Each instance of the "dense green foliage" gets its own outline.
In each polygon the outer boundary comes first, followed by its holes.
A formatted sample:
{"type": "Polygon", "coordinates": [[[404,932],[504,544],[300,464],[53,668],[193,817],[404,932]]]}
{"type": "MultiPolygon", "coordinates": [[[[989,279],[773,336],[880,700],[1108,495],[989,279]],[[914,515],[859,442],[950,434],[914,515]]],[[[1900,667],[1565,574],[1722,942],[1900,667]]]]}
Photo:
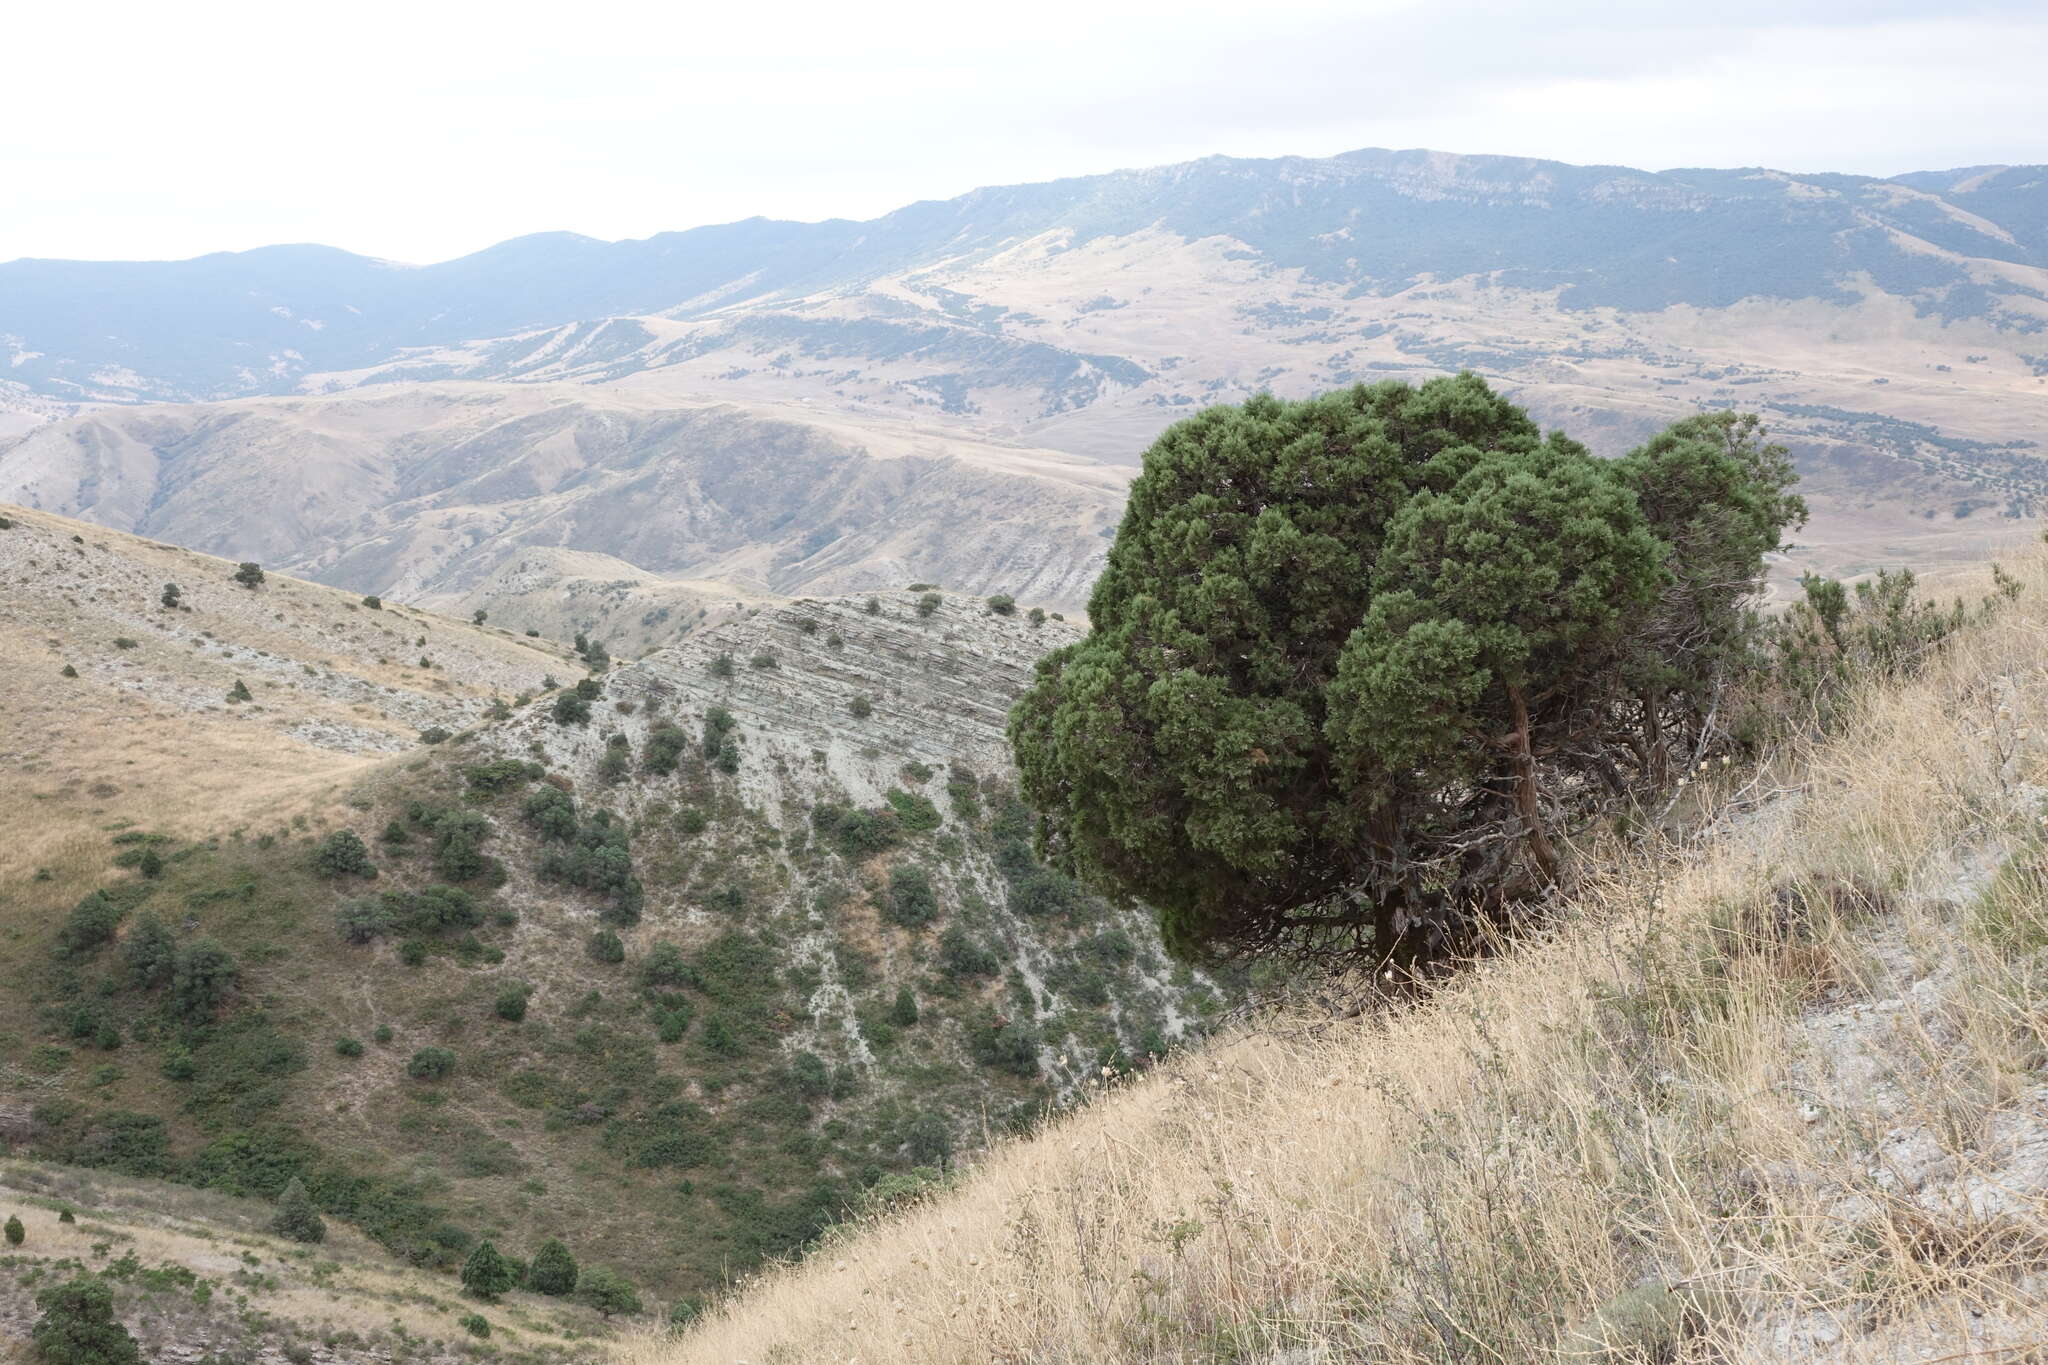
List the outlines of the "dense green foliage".
{"type": "Polygon", "coordinates": [[[461,1273],[461,1281],[466,1291],[475,1296],[488,1300],[513,1288],[516,1280],[511,1267],[497,1250],[492,1242],[487,1239],[478,1244],[464,1263],[461,1273]]]}
{"type": "Polygon", "coordinates": [[[1194,959],[1281,952],[1328,960],[1424,960],[1452,949],[1476,925],[1536,896],[1560,876],[1556,834],[1589,801],[1653,789],[1703,730],[1718,682],[1742,647],[1764,555],[1803,514],[1784,450],[1764,444],[1755,421],[1725,413],[1685,420],[1620,461],[1602,461],[1560,433],[1545,437],[1526,416],[1469,373],[1413,387],[1391,382],[1293,403],[1267,396],[1206,411],[1167,430],[1150,449],[1090,607],[1092,634],[1048,656],[1010,723],[1024,787],[1055,861],[1109,891],[1153,903],[1171,948],[1194,959]]]}
{"type": "Polygon", "coordinates": [[[351,876],[374,878],[378,873],[364,842],[353,830],[341,829],[330,834],[317,846],[314,856],[314,867],[318,876],[331,879],[351,876]]]}
{"type": "Polygon", "coordinates": [[[526,1287],[531,1291],[552,1296],[568,1295],[575,1290],[579,1276],[577,1264],[568,1247],[558,1239],[550,1238],[538,1249],[528,1267],[525,1279],[526,1287]]]}
{"type": "Polygon", "coordinates": [[[317,1243],[324,1240],[326,1231],[324,1222],[310,1198],[302,1181],[295,1177],[286,1187],[279,1200],[269,1228],[274,1234],[303,1243],[317,1243]]]}
{"type": "Polygon", "coordinates": [[[583,1272],[574,1297],[608,1318],[616,1313],[638,1313],[642,1305],[634,1286],[621,1275],[604,1266],[595,1266],[583,1272]]]}
{"type": "Polygon", "coordinates": [[[103,1278],[92,1275],[82,1275],[40,1291],[36,1300],[41,1315],[30,1334],[40,1360],[46,1365],[141,1365],[142,1358],[135,1340],[113,1316],[112,1291],[103,1278]]]}

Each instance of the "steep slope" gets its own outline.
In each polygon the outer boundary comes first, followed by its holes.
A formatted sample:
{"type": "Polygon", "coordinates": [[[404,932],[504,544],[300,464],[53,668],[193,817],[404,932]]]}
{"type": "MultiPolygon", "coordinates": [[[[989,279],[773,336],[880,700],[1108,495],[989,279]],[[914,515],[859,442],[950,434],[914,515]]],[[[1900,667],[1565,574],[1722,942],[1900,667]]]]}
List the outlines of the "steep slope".
{"type": "Polygon", "coordinates": [[[69,877],[83,860],[99,863],[108,827],[139,824],[189,837],[237,827],[253,819],[286,820],[388,755],[416,747],[420,731],[466,728],[494,701],[537,690],[550,673],[570,675],[573,661],[560,645],[419,612],[394,601],[372,611],[354,595],[269,573],[255,589],[234,582],[235,563],[39,512],[0,503],[0,591],[0,764],[16,777],[15,799],[0,805],[0,887],[44,869],[69,877]],[[229,700],[238,680],[251,692],[246,702],[229,700]],[[169,583],[179,585],[178,606],[163,603],[169,583]]]}
{"type": "MultiPolygon", "coordinates": [[[[74,820],[47,876],[11,864],[0,880],[0,970],[21,987],[0,997],[0,1138],[18,1157],[271,1198],[296,1176],[331,1217],[413,1264],[450,1269],[482,1236],[523,1257],[551,1235],[637,1281],[658,1307],[713,1292],[766,1257],[793,1253],[850,1211],[910,1196],[992,1132],[1028,1128],[1105,1066],[1129,1068],[1202,1030],[1231,999],[1219,983],[1167,964],[1143,912],[1112,908],[1033,860],[1006,762],[1002,718],[1037,656],[1073,630],[1043,615],[1001,614],[980,599],[898,592],[740,608],[644,660],[482,717],[482,696],[460,695],[445,712],[462,733],[338,770],[230,769],[246,801],[231,812],[193,799],[180,771],[137,771],[131,806],[74,820]]],[[[239,667],[294,620],[316,638],[373,630],[395,612],[348,614],[331,591],[271,578],[272,611],[238,616],[203,592],[193,602],[239,667]]],[[[403,620],[452,656],[474,636],[566,671],[555,649],[409,612],[403,620]]],[[[0,535],[33,538],[22,564],[45,576],[48,552],[77,552],[54,519],[30,512],[0,535]]],[[[117,601],[128,582],[110,556],[75,567],[53,592],[117,601]]],[[[7,711],[0,737],[13,752],[41,744],[30,723],[80,743],[75,718],[7,711]]],[[[23,696],[45,684],[34,653],[8,681],[23,696]]],[[[19,839],[43,837],[40,809],[11,812],[19,839]]]]}
{"type": "Polygon", "coordinates": [[[590,568],[550,558],[562,550],[623,560],[621,578],[645,581],[674,608],[734,596],[842,591],[921,579],[1070,606],[1084,597],[1119,509],[1124,475],[1067,455],[932,432],[901,422],[847,428],[822,414],[637,400],[628,395],[579,387],[434,385],[328,398],[107,410],[41,428],[0,452],[0,496],[224,553],[251,554],[321,581],[446,607],[482,604],[507,625],[538,629],[560,620],[531,596],[553,574],[587,577],[590,568]]]}
{"type": "Polygon", "coordinates": [[[1920,675],[1864,697],[1836,739],[1693,783],[1697,835],[1662,848],[1609,848],[1558,929],[1491,957],[1424,1001],[1386,1002],[1353,1020],[1318,1011],[1281,1017],[1168,1063],[1031,1138],[995,1149],[950,1192],[835,1241],[806,1263],[763,1278],[680,1341],[644,1343],[638,1361],[827,1360],[1579,1360],[1874,1362],[2030,1358],[2048,1336],[2048,859],[2041,808],[2048,781],[2048,563],[2035,556],[2015,604],[1949,642],[1920,675]]]}

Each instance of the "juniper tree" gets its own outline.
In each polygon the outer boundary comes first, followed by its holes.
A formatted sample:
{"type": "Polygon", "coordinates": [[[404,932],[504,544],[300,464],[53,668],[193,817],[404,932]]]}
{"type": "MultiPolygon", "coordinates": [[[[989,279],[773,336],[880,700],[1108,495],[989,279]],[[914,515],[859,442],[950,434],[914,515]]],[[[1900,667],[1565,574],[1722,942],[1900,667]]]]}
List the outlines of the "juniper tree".
{"type": "Polygon", "coordinates": [[[10,1215],[4,1227],[4,1235],[8,1245],[17,1247],[23,1244],[25,1237],[25,1229],[18,1215],[10,1215]]]}
{"type": "Polygon", "coordinates": [[[1206,411],[1167,430],[1149,450],[1090,604],[1091,634],[1048,655],[1011,717],[1010,735],[1046,854],[1104,891],[1154,904],[1170,947],[1186,958],[1292,953],[1327,960],[1427,959],[1539,893],[1559,875],[1558,825],[1595,796],[1640,790],[1660,776],[1644,695],[1658,716],[1698,715],[1781,529],[1801,516],[1788,462],[1744,419],[1693,419],[1620,461],[1601,461],[1562,434],[1543,435],[1527,416],[1470,374],[1424,383],[1362,386],[1295,403],[1266,396],[1206,411]]]}
{"type": "Polygon", "coordinates": [[[30,1333],[38,1358],[47,1365],[141,1365],[142,1357],[134,1339],[113,1314],[112,1289],[103,1278],[86,1273],[38,1292],[35,1303],[43,1312],[30,1333]]]}
{"type": "Polygon", "coordinates": [[[575,1290],[578,1279],[577,1263],[566,1245],[558,1239],[550,1238],[536,1252],[526,1272],[526,1286],[529,1290],[551,1296],[567,1295],[575,1290]]]}
{"type": "Polygon", "coordinates": [[[265,573],[258,562],[239,562],[236,572],[232,576],[232,580],[252,590],[265,583],[265,573]]]}
{"type": "Polygon", "coordinates": [[[642,1306],[634,1286],[622,1276],[606,1267],[594,1266],[582,1273],[574,1296],[607,1318],[616,1313],[638,1313],[642,1306]]]}
{"type": "Polygon", "coordinates": [[[280,1196],[277,1210],[270,1223],[270,1229],[273,1234],[303,1243],[318,1243],[325,1239],[325,1225],[301,1181],[294,1177],[280,1196]]]}
{"type": "Polygon", "coordinates": [[[466,1291],[479,1298],[490,1300],[514,1287],[515,1281],[511,1268],[490,1240],[483,1240],[471,1253],[461,1270],[461,1281],[466,1291]]]}

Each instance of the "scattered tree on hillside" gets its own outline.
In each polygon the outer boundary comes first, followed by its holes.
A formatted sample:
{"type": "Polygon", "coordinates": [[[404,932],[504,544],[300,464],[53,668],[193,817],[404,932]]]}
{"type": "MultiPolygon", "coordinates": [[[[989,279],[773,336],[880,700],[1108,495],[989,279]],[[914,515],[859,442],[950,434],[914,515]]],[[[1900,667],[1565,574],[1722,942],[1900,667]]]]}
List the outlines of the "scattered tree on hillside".
{"type": "Polygon", "coordinates": [[[490,1240],[484,1240],[472,1251],[461,1271],[461,1281],[466,1291],[479,1298],[490,1300],[514,1287],[515,1279],[511,1268],[490,1240]]]}
{"type": "Polygon", "coordinates": [[[250,702],[254,701],[253,694],[244,681],[238,678],[228,693],[226,699],[231,704],[250,702]]]}
{"type": "Polygon", "coordinates": [[[317,847],[313,859],[314,872],[322,878],[333,879],[348,876],[376,878],[377,870],[362,839],[353,830],[341,829],[330,833],[317,847]]]}
{"type": "Polygon", "coordinates": [[[277,1210],[269,1226],[273,1234],[303,1243],[317,1243],[325,1240],[325,1225],[301,1181],[295,1177],[288,1184],[280,1198],[277,1210]]]}
{"type": "Polygon", "coordinates": [[[42,1290],[35,1299],[41,1315],[30,1334],[40,1360],[47,1365],[141,1365],[140,1349],[125,1327],[114,1318],[111,1287],[100,1276],[85,1274],[42,1290]]]}
{"type": "Polygon", "coordinates": [[[473,613],[472,620],[473,624],[480,626],[486,622],[487,618],[487,611],[479,609],[473,613]]]}
{"type": "Polygon", "coordinates": [[[239,984],[240,968],[233,956],[217,942],[208,937],[194,941],[178,952],[173,964],[170,999],[175,1014],[188,1022],[197,1023],[207,1021],[239,984]]]}
{"type": "Polygon", "coordinates": [[[1765,554],[1803,514],[1787,459],[1754,422],[1728,413],[1687,420],[1622,460],[1604,462],[1559,433],[1545,438],[1527,416],[1468,373],[1414,388],[1394,382],[1293,402],[1266,396],[1204,412],[1167,430],[1150,449],[1090,607],[1092,634],[1047,656],[1010,722],[1024,793],[1042,815],[1041,838],[1053,860],[1113,893],[1150,901],[1175,952],[1193,958],[1288,953],[1320,959],[1417,962],[1451,951],[1475,926],[1539,895],[1560,876],[1559,827],[1598,800],[1651,789],[1704,735],[1718,677],[1741,638],[1765,554]]]}
{"type": "Polygon", "coordinates": [[[576,1299],[595,1309],[607,1318],[616,1313],[638,1313],[642,1306],[635,1287],[622,1276],[606,1267],[594,1266],[582,1272],[575,1294],[576,1299]]]}
{"type": "Polygon", "coordinates": [[[260,586],[266,581],[264,572],[259,563],[246,561],[238,564],[237,570],[232,576],[232,580],[251,590],[260,586]]]}
{"type": "Polygon", "coordinates": [[[987,598],[987,606],[990,613],[1002,616],[1011,616],[1015,614],[1016,609],[1014,597],[1008,594],[998,594],[987,598]]]}
{"type": "Polygon", "coordinates": [[[532,1291],[551,1296],[560,1296],[572,1293],[576,1288],[579,1276],[577,1263],[566,1245],[557,1239],[549,1238],[536,1252],[526,1272],[526,1287],[532,1291]]]}
{"type": "Polygon", "coordinates": [[[25,1237],[25,1229],[18,1215],[10,1215],[4,1227],[4,1235],[8,1245],[17,1247],[23,1244],[25,1237]]]}
{"type": "Polygon", "coordinates": [[[176,582],[166,582],[162,587],[160,598],[161,605],[169,609],[176,609],[180,606],[182,590],[176,582]]]}

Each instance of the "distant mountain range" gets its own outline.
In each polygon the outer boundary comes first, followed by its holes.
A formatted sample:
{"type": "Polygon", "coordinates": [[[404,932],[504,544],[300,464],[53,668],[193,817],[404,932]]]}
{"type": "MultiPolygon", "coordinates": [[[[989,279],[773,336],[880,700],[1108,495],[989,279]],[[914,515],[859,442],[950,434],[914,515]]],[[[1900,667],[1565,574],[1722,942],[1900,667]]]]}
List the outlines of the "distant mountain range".
{"type": "MultiPolygon", "coordinates": [[[[278,246],[172,262],[92,262],[22,259],[0,266],[0,329],[14,355],[10,378],[52,397],[189,401],[291,391],[308,374],[389,364],[409,350],[652,313],[682,319],[868,286],[893,274],[980,262],[1017,242],[1059,232],[1073,245],[1157,230],[1188,240],[1231,237],[1266,266],[1351,291],[1388,296],[1423,283],[1479,276],[1511,289],[1554,290],[1563,309],[1724,308],[1747,298],[1855,303],[1870,287],[1915,300],[1921,312],[1944,320],[1981,319],[2033,335],[2048,324],[2048,294],[2030,274],[2048,269],[2048,166],[1974,168],[1885,179],[1748,170],[1645,171],[1514,158],[1364,150],[1326,159],[1248,160],[1218,157],[1168,167],[974,191],[953,200],[917,203],[870,222],[751,220],[611,243],[562,232],[527,235],[443,264],[409,267],[321,246],[278,246]]],[[[1141,377],[1114,362],[1103,368],[1118,381],[1141,377]]]]}
{"type": "MultiPolygon", "coordinates": [[[[408,267],[318,246],[282,246],[159,264],[21,260],[0,266],[0,410],[0,496],[145,532],[162,525],[223,554],[284,524],[308,527],[287,558],[308,574],[394,571],[392,507],[347,525],[312,508],[242,508],[198,496],[190,470],[221,470],[229,415],[287,426],[313,412],[302,404],[119,418],[106,405],[199,404],[459,380],[487,404],[530,406],[476,386],[594,385],[593,406],[771,405],[787,420],[825,422],[855,448],[900,446],[906,419],[931,442],[1013,447],[1015,464],[1045,468],[1051,450],[1128,467],[1161,426],[1204,403],[1471,368],[1489,376],[1537,414],[1610,452],[1699,407],[1755,408],[1794,446],[1819,513],[1800,564],[1853,573],[1887,561],[1933,564],[1980,558],[1987,540],[2022,528],[2048,487],[2048,166],[1983,167],[1878,178],[1756,169],[1647,171],[1499,157],[1365,150],[1325,159],[1206,159],[1174,166],[978,191],[861,223],[748,221],[611,244],[560,232],[520,238],[450,262],[408,267]]],[[[399,470],[417,461],[375,403],[322,409],[308,448],[345,449],[372,487],[403,503],[399,470]]],[[[392,580],[472,591],[497,567],[445,546],[392,580]]],[[[951,512],[921,507],[940,539],[958,544],[985,526],[977,492],[955,487],[951,512]]],[[[781,592],[802,579],[741,553],[743,587],[781,592]]],[[[617,555],[619,535],[580,535],[551,520],[559,549],[617,555]]],[[[1071,603],[1081,560],[1064,544],[1043,583],[1071,603]]],[[[786,541],[862,529],[835,507],[831,528],[776,522],[786,541]]],[[[527,426],[500,430],[481,446],[516,464],[527,426]]],[[[657,571],[721,573],[735,545],[657,571]]],[[[458,484],[496,497],[507,485],[469,467],[458,484]]],[[[972,587],[998,591],[1001,569],[982,564],[972,587]]]]}

